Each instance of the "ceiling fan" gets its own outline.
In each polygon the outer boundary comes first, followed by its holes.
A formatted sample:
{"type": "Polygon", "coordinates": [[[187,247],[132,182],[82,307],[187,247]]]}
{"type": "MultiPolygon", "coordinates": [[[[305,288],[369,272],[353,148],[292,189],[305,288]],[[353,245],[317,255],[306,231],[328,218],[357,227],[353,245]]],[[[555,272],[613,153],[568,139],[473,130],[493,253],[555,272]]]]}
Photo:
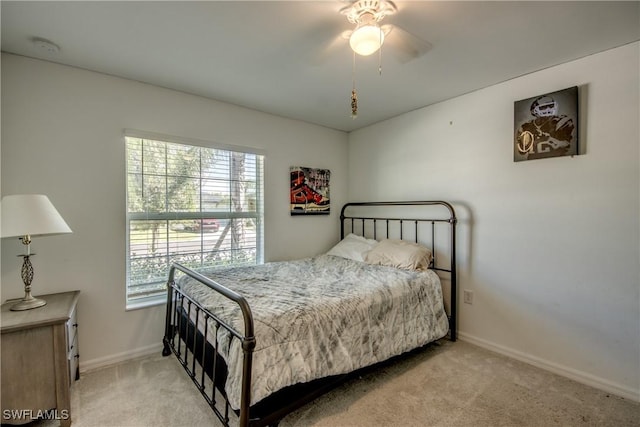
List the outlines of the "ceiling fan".
{"type": "Polygon", "coordinates": [[[379,51],[385,41],[390,45],[392,54],[402,62],[407,62],[424,54],[431,48],[431,44],[417,37],[397,26],[392,24],[380,25],[381,21],[387,16],[395,14],[397,10],[395,3],[389,0],[351,0],[348,5],[341,9],[340,13],[346,16],[347,20],[356,26],[354,30],[344,32],[342,36],[349,39],[349,43],[353,51],[362,56],[367,56],[379,51]]]}
{"type": "Polygon", "coordinates": [[[348,0],[349,5],[341,9],[340,13],[346,16],[348,21],[356,26],[354,30],[342,32],[342,36],[349,39],[349,44],[353,52],[353,87],[351,93],[351,117],[356,119],[358,111],[358,100],[355,81],[355,63],[356,55],[367,56],[379,51],[379,73],[382,74],[381,55],[383,43],[388,40],[393,54],[402,62],[407,62],[424,54],[432,47],[429,43],[396,26],[389,24],[380,26],[380,23],[385,17],[397,13],[397,6],[391,0],[348,0]]]}

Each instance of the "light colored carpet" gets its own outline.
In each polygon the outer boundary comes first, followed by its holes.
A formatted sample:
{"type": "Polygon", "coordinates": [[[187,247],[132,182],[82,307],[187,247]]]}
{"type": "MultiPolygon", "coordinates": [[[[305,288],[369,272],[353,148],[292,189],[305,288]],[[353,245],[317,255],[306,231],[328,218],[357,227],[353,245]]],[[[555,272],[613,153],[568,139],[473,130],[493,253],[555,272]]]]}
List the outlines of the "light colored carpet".
{"type": "MultiPolygon", "coordinates": [[[[283,427],[313,426],[317,427],[426,426],[640,426],[640,403],[623,399],[461,341],[456,342],[442,341],[419,351],[405,356],[379,369],[348,382],[288,416],[279,425],[283,427]]],[[[220,426],[218,421],[174,356],[164,358],[159,355],[128,362],[84,374],[72,389],[72,427],[107,426],[135,427],[140,426],[220,426]]],[[[33,427],[47,427],[58,424],[50,422],[38,422],[33,427]]]]}

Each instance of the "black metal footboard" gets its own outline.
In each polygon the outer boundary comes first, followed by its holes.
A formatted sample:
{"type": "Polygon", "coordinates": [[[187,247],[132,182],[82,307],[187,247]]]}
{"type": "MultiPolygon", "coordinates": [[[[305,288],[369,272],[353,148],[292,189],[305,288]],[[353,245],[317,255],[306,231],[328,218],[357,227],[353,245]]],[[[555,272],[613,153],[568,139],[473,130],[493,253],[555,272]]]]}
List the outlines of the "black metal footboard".
{"type": "Polygon", "coordinates": [[[239,339],[243,352],[243,371],[240,401],[241,405],[237,412],[239,425],[244,427],[249,425],[249,408],[251,396],[251,383],[252,359],[255,342],[253,317],[249,306],[244,297],[198,273],[188,269],[179,264],[173,264],[170,269],[167,287],[167,301],[163,355],[174,353],[216,415],[224,425],[229,425],[230,417],[232,410],[224,388],[227,372],[226,366],[215,344],[207,343],[206,336],[210,333],[217,337],[220,328],[225,329],[233,339],[239,339]],[[176,286],[174,277],[176,269],[199,281],[240,306],[244,320],[244,331],[238,331],[187,295],[176,286]]]}
{"type": "Polygon", "coordinates": [[[246,310],[245,321],[249,320],[249,330],[243,335],[187,295],[175,284],[174,275],[176,269],[181,271],[215,289],[223,288],[232,293],[229,289],[222,286],[204,277],[178,264],[174,264],[171,269],[167,286],[167,304],[163,356],[175,354],[185,370],[223,425],[230,426],[233,414],[241,427],[249,426],[254,427],[274,426],[285,416],[330,390],[351,377],[351,374],[336,375],[286,387],[265,398],[253,406],[249,406],[251,395],[251,362],[256,340],[248,333],[253,331],[253,322],[250,309],[244,301],[246,310]],[[208,319],[212,319],[216,337],[220,327],[230,332],[236,339],[240,339],[244,349],[243,358],[242,397],[240,410],[233,410],[225,390],[228,368],[215,345],[205,337],[211,331],[208,319]]]}

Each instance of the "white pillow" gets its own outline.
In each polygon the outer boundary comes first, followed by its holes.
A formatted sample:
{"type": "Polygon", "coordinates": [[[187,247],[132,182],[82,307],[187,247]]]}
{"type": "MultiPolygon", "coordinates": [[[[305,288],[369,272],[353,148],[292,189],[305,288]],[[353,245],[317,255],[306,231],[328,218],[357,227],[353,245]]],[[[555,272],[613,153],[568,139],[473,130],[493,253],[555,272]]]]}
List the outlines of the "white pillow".
{"type": "Polygon", "coordinates": [[[375,265],[384,265],[403,269],[414,270],[424,270],[428,269],[431,263],[432,257],[431,251],[423,245],[406,241],[395,239],[383,240],[372,250],[366,255],[366,262],[375,265]]]}
{"type": "Polygon", "coordinates": [[[348,235],[331,249],[327,254],[341,257],[358,261],[364,261],[366,256],[378,243],[375,239],[367,239],[352,233],[348,235]]]}

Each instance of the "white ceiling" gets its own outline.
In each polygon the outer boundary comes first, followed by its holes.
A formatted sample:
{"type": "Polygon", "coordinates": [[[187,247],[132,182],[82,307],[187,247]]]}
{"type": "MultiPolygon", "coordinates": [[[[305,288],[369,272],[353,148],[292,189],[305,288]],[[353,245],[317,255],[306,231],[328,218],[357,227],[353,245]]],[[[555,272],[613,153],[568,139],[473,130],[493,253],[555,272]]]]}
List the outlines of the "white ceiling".
{"type": "Polygon", "coordinates": [[[394,41],[401,32],[390,33],[382,52],[382,75],[378,75],[378,55],[357,58],[355,77],[359,100],[359,115],[354,121],[350,115],[353,58],[346,39],[340,38],[340,33],[353,27],[339,11],[348,1],[221,1],[99,2],[93,1],[45,2],[1,1],[1,51],[38,58],[162,86],[340,130],[349,131],[422,107],[529,73],[635,41],[640,40],[640,2],[516,1],[396,1],[398,12],[381,22],[398,26],[432,45],[427,53],[408,62],[394,41]],[[38,36],[60,45],[60,52],[53,54],[36,47],[32,40],[38,36]]]}

